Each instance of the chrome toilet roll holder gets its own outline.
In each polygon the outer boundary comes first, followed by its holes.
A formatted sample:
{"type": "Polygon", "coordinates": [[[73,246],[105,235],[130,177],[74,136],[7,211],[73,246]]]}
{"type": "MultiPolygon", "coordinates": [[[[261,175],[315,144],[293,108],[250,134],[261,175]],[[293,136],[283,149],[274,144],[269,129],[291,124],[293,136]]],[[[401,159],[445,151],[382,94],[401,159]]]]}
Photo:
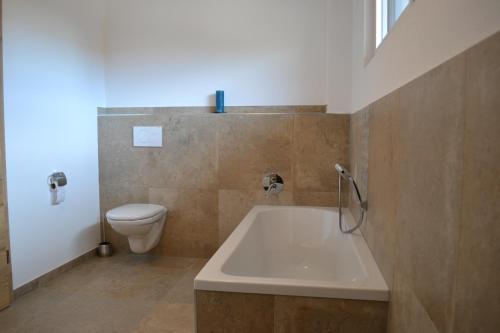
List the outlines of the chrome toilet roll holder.
{"type": "Polygon", "coordinates": [[[51,195],[51,205],[57,205],[63,201],[65,196],[64,193],[64,188],[67,184],[67,178],[64,172],[55,172],[47,177],[47,182],[49,186],[49,190],[51,195]]]}

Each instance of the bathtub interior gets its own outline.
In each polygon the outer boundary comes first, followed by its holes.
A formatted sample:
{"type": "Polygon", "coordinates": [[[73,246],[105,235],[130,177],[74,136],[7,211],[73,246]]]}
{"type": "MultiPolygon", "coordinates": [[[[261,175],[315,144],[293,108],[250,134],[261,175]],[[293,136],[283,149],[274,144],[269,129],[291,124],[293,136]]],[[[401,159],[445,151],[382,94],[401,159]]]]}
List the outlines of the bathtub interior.
{"type": "Polygon", "coordinates": [[[347,236],[339,232],[337,222],[338,216],[335,211],[309,208],[294,209],[286,208],[263,211],[259,212],[243,238],[221,268],[222,272],[228,275],[271,278],[278,278],[325,281],[344,283],[358,283],[369,277],[352,238],[359,235],[347,236]]]}

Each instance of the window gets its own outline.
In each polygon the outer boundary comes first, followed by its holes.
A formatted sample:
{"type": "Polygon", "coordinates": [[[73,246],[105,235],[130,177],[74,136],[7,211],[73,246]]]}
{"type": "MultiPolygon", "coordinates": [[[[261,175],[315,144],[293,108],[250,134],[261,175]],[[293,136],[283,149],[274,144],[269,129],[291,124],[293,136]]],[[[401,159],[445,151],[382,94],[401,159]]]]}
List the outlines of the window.
{"type": "Polygon", "coordinates": [[[410,3],[410,2],[414,0],[376,0],[376,47],[378,47],[391,29],[402,13],[410,3]]]}

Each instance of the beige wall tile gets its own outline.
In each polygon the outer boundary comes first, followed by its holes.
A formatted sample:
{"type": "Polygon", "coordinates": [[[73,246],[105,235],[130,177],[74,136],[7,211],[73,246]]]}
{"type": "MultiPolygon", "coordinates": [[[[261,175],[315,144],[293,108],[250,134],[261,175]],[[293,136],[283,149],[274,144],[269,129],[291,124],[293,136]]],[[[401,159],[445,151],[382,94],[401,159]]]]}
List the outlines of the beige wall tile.
{"type": "MultiPolygon", "coordinates": [[[[338,207],[338,192],[310,192],[296,191],[293,193],[294,200],[293,201],[295,205],[304,206],[330,207],[338,207]]],[[[345,203],[348,200],[344,192],[344,194],[342,199],[345,203]]]]}
{"type": "Polygon", "coordinates": [[[205,291],[204,291],[196,290],[196,317],[197,333],[214,332],[263,333],[273,333],[273,325],[274,317],[273,312],[274,296],[270,295],[264,295],[205,291]]]}
{"type": "MultiPolygon", "coordinates": [[[[369,130],[369,117],[370,119],[369,107],[367,107],[351,115],[350,128],[350,140],[349,144],[350,164],[350,172],[358,184],[361,196],[365,200],[367,200],[368,194],[368,169],[369,165],[368,156],[369,130]]],[[[349,205],[350,210],[355,219],[359,219],[361,213],[356,199],[352,190],[347,183],[343,181],[348,194],[347,201],[343,201],[349,205]]],[[[362,224],[362,230],[366,229],[366,224],[362,224]]]]}
{"type": "Polygon", "coordinates": [[[218,246],[218,191],[208,190],[174,189],[164,188],[150,188],[149,193],[149,202],[164,205],[168,210],[164,233],[158,247],[154,252],[172,256],[205,257],[209,257],[214,253],[218,246]]]}
{"type": "Polygon", "coordinates": [[[138,186],[146,186],[148,182],[147,162],[149,154],[154,154],[154,149],[132,148],[132,127],[156,124],[160,121],[159,120],[146,117],[99,117],[99,156],[100,178],[101,186],[115,185],[127,186],[131,188],[138,186]]]}
{"type": "Polygon", "coordinates": [[[453,332],[498,332],[500,328],[500,289],[498,285],[500,275],[500,116],[500,32],[467,52],[467,73],[464,166],[463,185],[462,228],[455,300],[456,309],[453,332]]]}
{"type": "Polygon", "coordinates": [[[273,170],[283,177],[286,190],[293,189],[292,173],[291,134],[293,122],[293,116],[287,115],[220,115],[218,122],[218,145],[219,153],[218,178],[221,189],[234,189],[261,190],[264,175],[273,170]]]}
{"type": "Polygon", "coordinates": [[[291,192],[282,192],[278,195],[274,195],[267,197],[263,191],[235,190],[219,190],[219,244],[222,244],[238,225],[252,208],[257,205],[293,205],[293,197],[291,192]]]}
{"type": "Polygon", "coordinates": [[[146,169],[149,187],[162,187],[186,189],[217,189],[217,165],[216,118],[212,115],[204,115],[168,116],[162,115],[160,124],[164,125],[164,146],[160,149],[145,149],[149,151],[146,169]]]}
{"type": "Polygon", "coordinates": [[[337,176],[334,167],[334,163],[340,163],[349,168],[349,115],[337,115],[329,114],[327,115],[297,115],[294,117],[293,138],[293,168],[294,190],[299,191],[322,192],[333,192],[337,191],[337,176]]]}
{"type": "Polygon", "coordinates": [[[465,57],[459,56],[400,89],[401,122],[400,135],[400,214],[399,238],[402,274],[409,279],[408,283],[440,331],[444,332],[449,331],[452,313],[452,292],[457,260],[457,247],[460,225],[461,188],[463,151],[464,109],[463,97],[464,93],[465,57]]]}
{"type": "Polygon", "coordinates": [[[396,274],[391,294],[391,301],[389,309],[389,316],[388,333],[437,333],[439,332],[423,306],[410,287],[404,283],[405,279],[400,274],[396,274]]]}
{"type": "Polygon", "coordinates": [[[363,227],[363,234],[389,287],[392,286],[394,267],[397,251],[398,208],[400,195],[399,188],[399,130],[400,126],[399,117],[399,94],[395,92],[374,103],[370,108],[369,131],[370,135],[369,146],[369,161],[370,175],[368,181],[368,205],[367,220],[363,227]]]}
{"type": "Polygon", "coordinates": [[[275,333],[303,333],[332,332],[359,333],[363,332],[378,333],[386,333],[388,302],[376,302],[334,299],[286,296],[276,296],[274,308],[275,324],[275,333]]]}
{"type": "Polygon", "coordinates": [[[369,136],[370,132],[369,123],[370,115],[369,108],[367,107],[351,115],[350,126],[350,139],[349,143],[350,163],[350,172],[356,180],[360,188],[360,192],[365,199],[368,193],[368,177],[369,155],[369,136]]]}

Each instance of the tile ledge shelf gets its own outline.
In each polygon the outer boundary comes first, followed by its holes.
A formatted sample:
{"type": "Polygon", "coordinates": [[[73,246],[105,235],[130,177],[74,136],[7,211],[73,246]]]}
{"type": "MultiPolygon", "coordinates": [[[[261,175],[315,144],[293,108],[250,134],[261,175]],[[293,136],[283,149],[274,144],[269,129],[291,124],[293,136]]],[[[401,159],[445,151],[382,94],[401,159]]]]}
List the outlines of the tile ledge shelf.
{"type": "Polygon", "coordinates": [[[209,114],[222,115],[267,115],[296,114],[326,114],[326,105],[298,105],[296,106],[234,106],[226,107],[226,112],[222,114],[215,113],[215,107],[140,107],[98,108],[97,116],[134,116],[172,114],[189,115],[209,114]]]}

